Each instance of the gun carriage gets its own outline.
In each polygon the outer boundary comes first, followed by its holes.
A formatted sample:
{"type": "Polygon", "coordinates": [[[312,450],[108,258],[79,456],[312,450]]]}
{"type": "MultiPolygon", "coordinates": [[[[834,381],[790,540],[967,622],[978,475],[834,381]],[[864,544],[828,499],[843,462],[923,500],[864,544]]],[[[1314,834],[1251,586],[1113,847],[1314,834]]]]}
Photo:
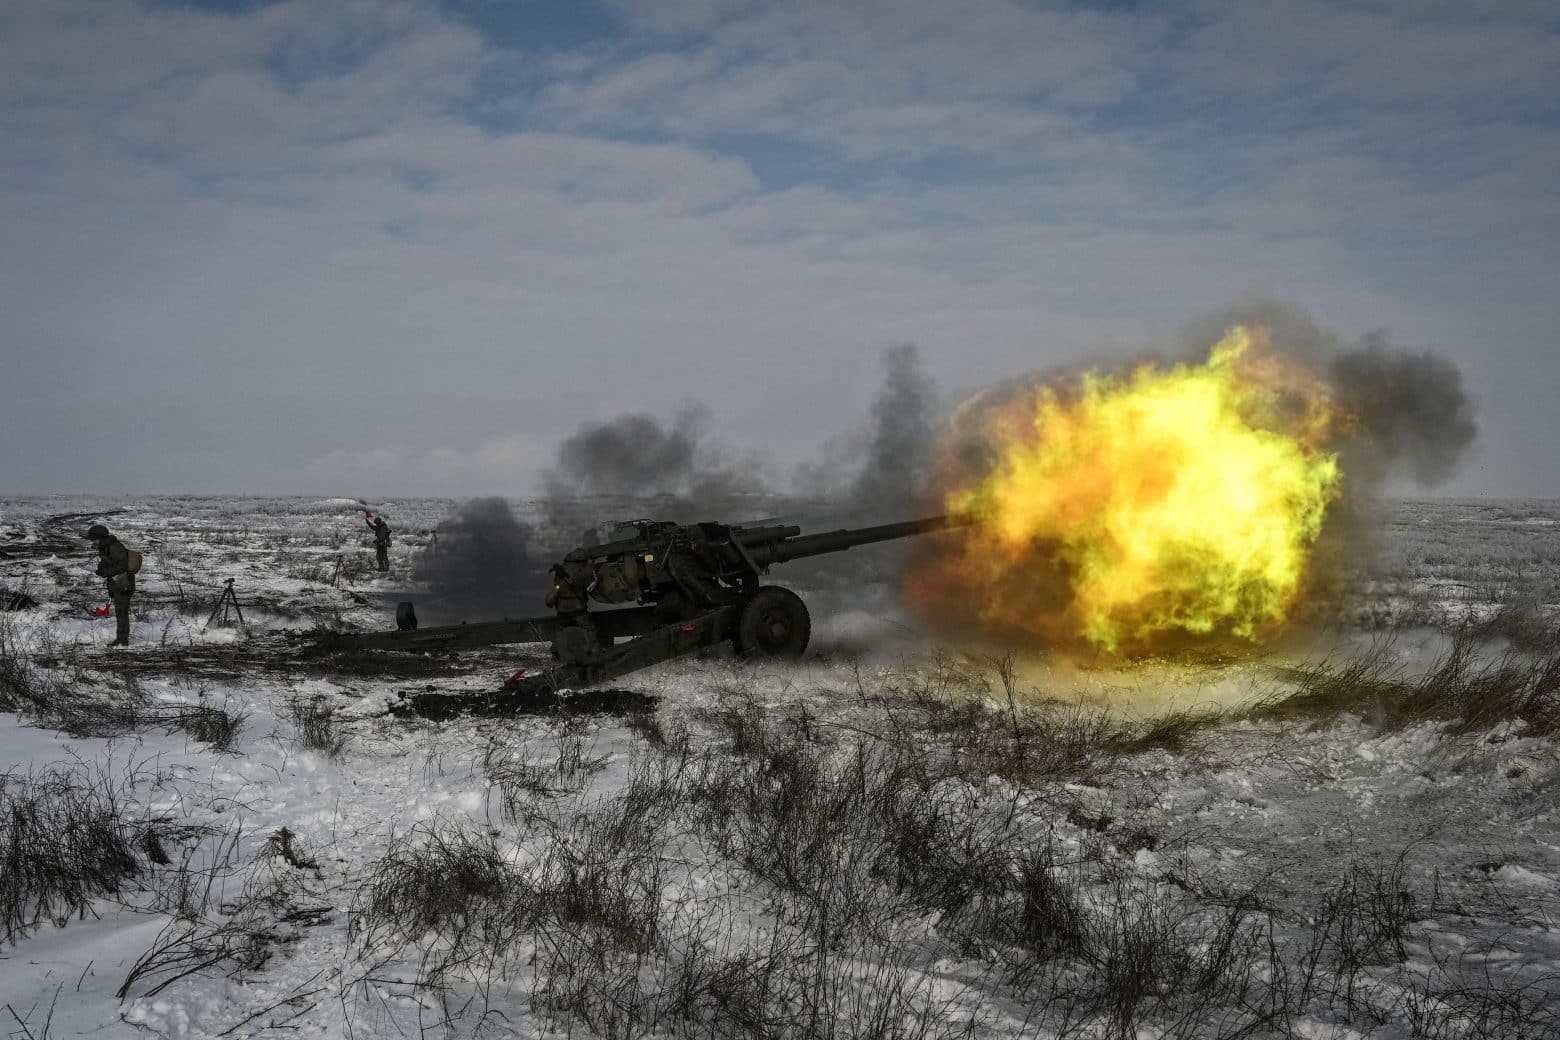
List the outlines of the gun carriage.
{"type": "Polygon", "coordinates": [[[552,584],[545,597],[552,615],[391,632],[320,636],[318,651],[456,649],[509,643],[550,642],[555,663],[532,675],[517,672],[500,690],[473,695],[421,694],[408,698],[407,709],[423,714],[447,714],[464,709],[503,712],[566,689],[584,688],[708,647],[730,642],[740,654],[798,658],[808,646],[812,624],[806,605],[793,590],[761,581],[773,565],[969,524],[966,517],[937,516],[885,525],[810,534],[793,525],[752,526],[637,520],[621,526],[624,536],[573,549],[551,569],[552,584]]]}

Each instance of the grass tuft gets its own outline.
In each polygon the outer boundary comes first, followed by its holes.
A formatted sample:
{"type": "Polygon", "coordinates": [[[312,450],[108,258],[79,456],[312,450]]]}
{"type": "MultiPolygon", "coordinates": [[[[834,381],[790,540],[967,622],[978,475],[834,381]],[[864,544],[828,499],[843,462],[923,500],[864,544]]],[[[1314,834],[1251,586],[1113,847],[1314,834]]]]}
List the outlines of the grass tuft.
{"type": "Polygon", "coordinates": [[[147,868],[146,860],[167,859],[153,823],[132,823],[107,778],[81,770],[50,769],[34,774],[0,774],[0,940],[13,943],[47,920],[61,926],[72,917],[86,917],[96,899],[125,891],[147,868]]]}
{"type": "Polygon", "coordinates": [[[185,733],[195,740],[211,745],[212,749],[222,753],[236,753],[238,739],[247,720],[247,712],[230,710],[226,705],[220,707],[210,704],[202,695],[195,704],[179,706],[164,718],[168,725],[185,733]]]}
{"type": "Polygon", "coordinates": [[[301,747],[321,753],[331,758],[338,757],[347,743],[347,735],[338,728],[338,720],[323,694],[307,698],[293,696],[287,702],[289,717],[294,726],[296,743],[301,747]]]}
{"type": "Polygon", "coordinates": [[[1537,654],[1509,651],[1489,660],[1479,657],[1480,639],[1475,631],[1463,628],[1427,673],[1417,678],[1406,677],[1381,646],[1369,654],[1339,663],[1327,661],[1282,673],[1296,686],[1295,691],[1248,708],[1247,718],[1287,718],[1358,713],[1382,733],[1425,722],[1447,722],[1450,734],[1481,732],[1505,723],[1521,721],[1527,736],[1560,735],[1560,646],[1537,654]]]}

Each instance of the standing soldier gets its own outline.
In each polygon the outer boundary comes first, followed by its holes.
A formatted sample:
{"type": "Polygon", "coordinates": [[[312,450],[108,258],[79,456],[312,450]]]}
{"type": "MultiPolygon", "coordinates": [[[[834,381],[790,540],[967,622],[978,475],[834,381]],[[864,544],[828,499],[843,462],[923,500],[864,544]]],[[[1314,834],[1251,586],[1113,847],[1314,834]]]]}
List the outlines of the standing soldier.
{"type": "Polygon", "coordinates": [[[364,511],[365,523],[374,531],[377,570],[383,572],[389,569],[388,553],[391,542],[391,529],[381,516],[375,516],[372,512],[364,511]]]}
{"type": "Polygon", "coordinates": [[[105,579],[116,621],[116,637],[110,645],[127,646],[129,642],[130,624],[130,605],[135,583],[130,553],[119,539],[111,535],[105,525],[95,524],[88,529],[87,536],[97,549],[100,557],[95,573],[105,579]]]}

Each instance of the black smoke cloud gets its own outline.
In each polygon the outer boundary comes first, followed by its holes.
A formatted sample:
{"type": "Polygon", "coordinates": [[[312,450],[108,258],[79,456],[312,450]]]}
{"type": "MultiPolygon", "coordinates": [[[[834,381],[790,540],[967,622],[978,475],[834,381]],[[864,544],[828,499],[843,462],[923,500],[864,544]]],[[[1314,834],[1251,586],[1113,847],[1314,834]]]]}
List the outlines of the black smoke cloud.
{"type": "Polygon", "coordinates": [[[466,501],[440,523],[431,544],[417,557],[413,578],[427,586],[430,597],[418,606],[423,622],[436,622],[522,616],[540,613],[546,584],[545,564],[534,557],[534,533],[516,519],[508,503],[501,498],[483,498],[466,501]]]}
{"type": "Polygon", "coordinates": [[[1460,370],[1447,358],[1393,346],[1386,332],[1374,331],[1352,342],[1320,326],[1301,308],[1269,300],[1254,300],[1210,313],[1190,323],[1182,339],[1181,356],[1203,358],[1209,346],[1236,324],[1267,328],[1273,348],[1323,374],[1342,408],[1351,416],[1353,427],[1338,446],[1352,495],[1369,497],[1388,480],[1405,479],[1427,489],[1454,477],[1477,437],[1476,405],[1466,390],[1460,370]]]}
{"type": "Polygon", "coordinates": [[[785,513],[823,509],[837,516],[896,515],[925,505],[940,414],[938,394],[913,344],[888,347],[882,354],[883,381],[866,420],[857,429],[825,443],[815,461],[800,465],[788,487],[780,484],[777,465],[757,452],[734,450],[713,435],[711,410],[701,405],[686,405],[668,423],[643,413],[628,413],[609,420],[585,423],[559,445],[556,461],[543,476],[546,522],[552,531],[570,531],[583,517],[581,499],[637,499],[661,517],[680,520],[743,519],[754,509],[785,513]]]}
{"type": "MultiPolygon", "coordinates": [[[[823,447],[817,461],[803,466],[789,489],[777,487],[777,466],[758,454],[731,449],[713,434],[711,410],[699,404],[686,405],[667,422],[643,413],[628,413],[608,420],[586,422],[561,442],[553,465],[546,471],[535,526],[520,522],[503,499],[478,499],[465,503],[440,523],[436,540],[419,560],[413,576],[428,586],[430,597],[423,619],[432,622],[538,613],[547,584],[547,569],[599,521],[644,516],[681,521],[720,520],[739,523],[782,513],[797,519],[846,522],[868,516],[901,515],[925,504],[938,419],[936,388],[924,372],[915,346],[899,345],[883,351],[883,382],[864,424],[823,447]]],[[[879,548],[788,565],[787,576],[829,584],[856,584],[887,579],[893,550],[879,548]]]]}
{"type": "MultiPolygon", "coordinates": [[[[712,412],[701,404],[685,405],[668,424],[642,413],[628,413],[606,421],[585,423],[561,443],[555,464],[544,474],[543,484],[549,503],[559,506],[571,499],[607,496],[655,500],[665,516],[674,519],[712,519],[702,513],[729,507],[733,501],[770,491],[772,468],[761,456],[729,450],[711,434],[712,412]]],[[[561,521],[567,510],[553,507],[549,514],[561,521]]]]}
{"type": "Polygon", "coordinates": [[[1333,359],[1328,369],[1341,404],[1354,416],[1363,435],[1351,449],[1356,457],[1345,464],[1350,472],[1406,477],[1423,487],[1432,487],[1454,476],[1478,433],[1473,402],[1464,389],[1461,372],[1446,358],[1392,348],[1382,334],[1376,332],[1333,359]]]}

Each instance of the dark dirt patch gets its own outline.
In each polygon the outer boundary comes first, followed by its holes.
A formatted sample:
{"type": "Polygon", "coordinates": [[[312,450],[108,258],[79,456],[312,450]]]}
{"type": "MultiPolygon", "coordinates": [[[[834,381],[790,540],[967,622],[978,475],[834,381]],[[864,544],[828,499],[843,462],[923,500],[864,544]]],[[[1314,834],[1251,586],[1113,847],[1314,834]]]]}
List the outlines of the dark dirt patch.
{"type": "Polygon", "coordinates": [[[600,689],[575,692],[528,692],[520,695],[509,689],[486,691],[442,692],[428,686],[424,691],[414,693],[400,692],[398,702],[391,705],[391,713],[404,717],[415,716],[441,721],[467,714],[486,716],[519,715],[606,715],[616,717],[647,714],[654,711],[659,702],[658,697],[627,689],[600,689]]]}
{"type": "Polygon", "coordinates": [[[308,657],[299,642],[285,637],[266,637],[244,642],[217,646],[142,646],[108,657],[91,653],[68,660],[59,656],[38,657],[37,664],[53,667],[72,665],[96,667],[100,662],[118,674],[170,675],[219,680],[239,679],[259,674],[403,680],[446,678],[491,672],[502,673],[514,669],[516,662],[526,660],[525,655],[477,651],[409,654],[380,651],[361,651],[308,657]]]}

